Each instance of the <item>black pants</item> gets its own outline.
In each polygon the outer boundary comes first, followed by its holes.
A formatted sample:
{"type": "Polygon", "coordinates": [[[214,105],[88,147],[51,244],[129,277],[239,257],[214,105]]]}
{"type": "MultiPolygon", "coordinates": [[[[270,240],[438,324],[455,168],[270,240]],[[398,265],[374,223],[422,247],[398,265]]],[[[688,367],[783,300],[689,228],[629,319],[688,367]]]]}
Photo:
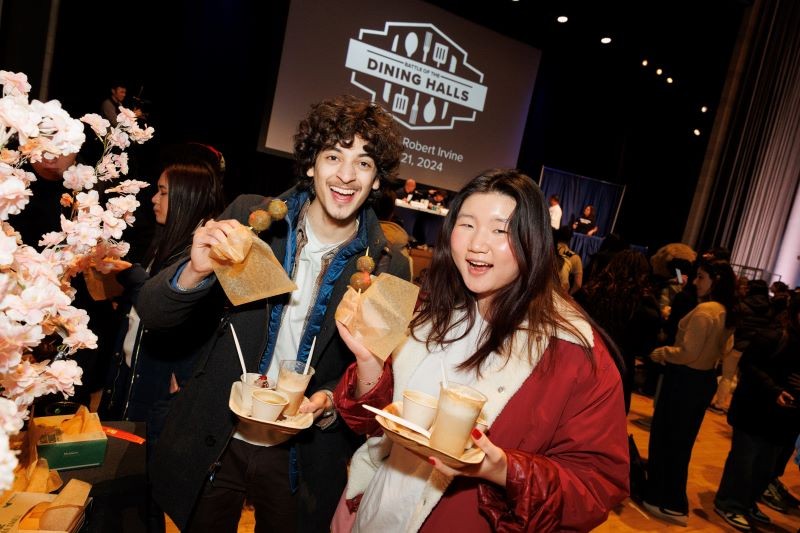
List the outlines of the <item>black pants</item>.
{"type": "Polygon", "coordinates": [[[734,427],[731,449],[726,460],[722,477],[715,499],[715,505],[726,511],[746,514],[754,505],[773,477],[778,457],[780,455],[782,446],[778,444],[771,443],[761,436],[750,434],[734,427]]]}
{"type": "Polygon", "coordinates": [[[256,533],[269,532],[281,532],[292,533],[296,531],[296,496],[292,494],[289,485],[289,454],[290,446],[286,444],[269,447],[256,446],[232,438],[221,459],[221,464],[212,481],[207,481],[186,532],[236,533],[245,499],[255,506],[256,533]]]}
{"type": "Polygon", "coordinates": [[[791,460],[795,453],[795,442],[798,438],[794,437],[790,442],[780,446],[780,450],[776,459],[776,463],[772,478],[773,479],[777,479],[783,476],[787,465],[791,460]]]}
{"type": "Polygon", "coordinates": [[[688,500],[686,493],[688,470],[692,449],[708,406],[715,393],[717,384],[714,370],[699,371],[682,365],[666,364],[661,387],[654,412],[650,433],[648,464],[648,476],[645,499],[648,503],[678,512],[688,513],[688,500]]]}

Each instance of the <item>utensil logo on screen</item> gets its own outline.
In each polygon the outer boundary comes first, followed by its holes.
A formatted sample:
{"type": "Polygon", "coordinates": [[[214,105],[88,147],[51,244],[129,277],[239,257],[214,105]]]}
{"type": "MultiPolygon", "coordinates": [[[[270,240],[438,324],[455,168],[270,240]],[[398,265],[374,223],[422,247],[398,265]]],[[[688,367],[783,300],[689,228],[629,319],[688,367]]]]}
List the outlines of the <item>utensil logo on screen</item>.
{"type": "Polygon", "coordinates": [[[372,99],[391,111],[396,121],[411,130],[452,130],[456,122],[474,122],[478,113],[483,111],[488,88],[482,84],[485,74],[469,64],[467,51],[430,23],[411,23],[387,22],[383,30],[360,29],[359,39],[350,39],[345,66],[351,70],[351,82],[369,93],[372,99]]]}

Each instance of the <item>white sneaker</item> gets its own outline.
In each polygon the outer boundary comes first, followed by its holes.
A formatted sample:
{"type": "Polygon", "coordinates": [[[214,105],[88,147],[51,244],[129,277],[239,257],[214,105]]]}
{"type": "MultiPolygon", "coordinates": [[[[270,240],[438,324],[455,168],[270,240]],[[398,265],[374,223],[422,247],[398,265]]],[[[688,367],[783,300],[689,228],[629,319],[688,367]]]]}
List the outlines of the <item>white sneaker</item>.
{"type": "Polygon", "coordinates": [[[665,521],[685,527],[688,525],[688,514],[656,506],[643,500],[642,504],[646,511],[652,515],[665,521]]]}

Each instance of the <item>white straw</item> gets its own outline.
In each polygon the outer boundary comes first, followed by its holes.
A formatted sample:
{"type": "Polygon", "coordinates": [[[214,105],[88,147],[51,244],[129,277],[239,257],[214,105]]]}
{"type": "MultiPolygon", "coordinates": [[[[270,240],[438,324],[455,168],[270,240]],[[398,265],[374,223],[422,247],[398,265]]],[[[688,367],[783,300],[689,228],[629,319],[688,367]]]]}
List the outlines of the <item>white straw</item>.
{"type": "Polygon", "coordinates": [[[230,329],[231,329],[234,341],[242,369],[242,380],[246,380],[246,376],[247,372],[242,352],[237,335],[236,334],[233,324],[229,322],[230,329]]]}
{"type": "Polygon", "coordinates": [[[312,340],[311,346],[308,355],[304,369],[303,374],[305,376],[308,372],[316,341],[316,335],[312,340]]]}
{"type": "Polygon", "coordinates": [[[444,358],[440,359],[440,363],[442,376],[442,384],[445,389],[447,389],[448,385],[445,367],[444,362],[444,358]]]}

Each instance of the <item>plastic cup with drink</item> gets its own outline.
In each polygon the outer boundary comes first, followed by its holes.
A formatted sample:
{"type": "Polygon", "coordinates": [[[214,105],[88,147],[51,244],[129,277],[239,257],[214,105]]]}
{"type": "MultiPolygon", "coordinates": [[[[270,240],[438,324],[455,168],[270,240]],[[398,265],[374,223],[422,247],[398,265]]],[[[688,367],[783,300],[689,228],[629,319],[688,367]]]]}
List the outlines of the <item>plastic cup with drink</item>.
{"type": "Polygon", "coordinates": [[[279,368],[279,375],[276,389],[286,394],[289,399],[289,403],[283,411],[284,416],[292,416],[296,414],[304,398],[305,392],[314,373],[314,368],[308,367],[304,362],[293,359],[281,361],[279,368]]]}
{"type": "Polygon", "coordinates": [[[487,399],[482,393],[468,386],[450,381],[446,385],[442,384],[438,402],[436,416],[431,433],[430,446],[455,457],[460,457],[467,447],[472,429],[476,426],[476,422],[487,399]]]}

